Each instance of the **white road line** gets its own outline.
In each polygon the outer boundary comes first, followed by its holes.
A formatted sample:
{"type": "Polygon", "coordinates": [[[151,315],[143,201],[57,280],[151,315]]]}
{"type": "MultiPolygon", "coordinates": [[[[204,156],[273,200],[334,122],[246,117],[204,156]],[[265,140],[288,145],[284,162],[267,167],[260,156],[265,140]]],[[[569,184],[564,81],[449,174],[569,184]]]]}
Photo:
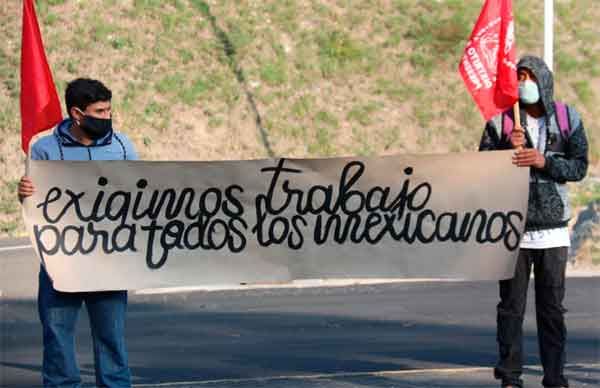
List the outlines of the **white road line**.
{"type": "Polygon", "coordinates": [[[162,288],[141,289],[135,291],[135,295],[144,295],[165,294],[200,291],[243,290],[266,289],[293,288],[337,287],[353,286],[358,285],[371,285],[393,283],[443,282],[459,282],[462,280],[429,278],[409,279],[372,278],[356,279],[350,278],[348,279],[311,279],[293,280],[289,282],[273,283],[262,283],[232,284],[219,284],[199,286],[170,287],[162,288]]]}
{"type": "Polygon", "coordinates": [[[28,249],[32,249],[34,247],[31,245],[18,245],[20,246],[1,247],[0,248],[0,252],[8,251],[12,251],[28,249]]]}
{"type": "MultiPolygon", "coordinates": [[[[446,374],[469,373],[489,371],[491,373],[494,367],[481,367],[449,368],[421,369],[401,370],[394,370],[374,372],[352,372],[330,373],[307,375],[296,375],[249,378],[231,379],[204,380],[161,383],[155,384],[133,384],[133,387],[173,387],[190,385],[227,384],[235,384],[257,382],[265,382],[281,380],[301,380],[324,379],[329,379],[353,377],[368,377],[395,376],[425,374],[446,374]]],[[[566,368],[600,368],[600,364],[567,364],[566,368]]],[[[539,365],[529,365],[524,367],[535,370],[542,368],[539,365]]]]}

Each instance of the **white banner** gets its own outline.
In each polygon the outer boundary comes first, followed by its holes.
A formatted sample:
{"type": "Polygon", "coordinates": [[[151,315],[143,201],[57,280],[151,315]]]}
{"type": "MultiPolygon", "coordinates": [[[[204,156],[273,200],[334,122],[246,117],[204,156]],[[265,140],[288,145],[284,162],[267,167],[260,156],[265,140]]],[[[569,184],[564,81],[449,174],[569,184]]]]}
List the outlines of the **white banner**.
{"type": "Polygon", "coordinates": [[[288,159],[244,161],[186,162],[102,161],[94,162],[31,161],[31,174],[37,192],[25,201],[24,216],[33,243],[57,290],[73,292],[195,285],[276,282],[314,278],[364,278],[375,277],[422,278],[501,279],[512,277],[525,217],[528,193],[528,170],[511,165],[512,151],[461,154],[296,160],[288,159]]]}

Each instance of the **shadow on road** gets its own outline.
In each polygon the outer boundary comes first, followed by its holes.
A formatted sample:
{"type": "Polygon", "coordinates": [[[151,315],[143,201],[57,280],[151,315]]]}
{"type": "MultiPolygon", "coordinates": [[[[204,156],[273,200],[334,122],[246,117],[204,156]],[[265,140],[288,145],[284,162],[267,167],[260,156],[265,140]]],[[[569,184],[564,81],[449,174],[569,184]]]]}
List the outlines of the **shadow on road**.
{"type": "MultiPolygon", "coordinates": [[[[352,310],[377,310],[377,306],[353,305],[347,314],[342,313],[344,296],[330,298],[324,304],[318,294],[305,296],[300,303],[304,306],[318,306],[312,311],[291,311],[294,307],[278,308],[265,303],[270,298],[257,294],[250,299],[228,304],[226,296],[216,301],[204,292],[177,299],[175,303],[163,296],[132,298],[129,308],[127,335],[130,364],[136,383],[151,383],[229,379],[356,372],[365,372],[448,367],[492,366],[496,357],[494,318],[492,311],[480,322],[440,319],[402,310],[400,302],[397,311],[390,312],[389,304],[385,306],[386,311],[366,317],[353,316],[352,310]]],[[[4,387],[30,387],[38,383],[41,366],[41,333],[35,302],[3,300],[0,306],[3,318],[1,326],[2,348],[0,363],[4,373],[4,387]]],[[[570,334],[569,347],[578,351],[569,358],[570,363],[597,360],[600,342],[597,330],[579,329],[570,334]]],[[[79,360],[84,381],[93,381],[92,347],[86,313],[82,311],[77,333],[79,360]]],[[[525,336],[526,364],[539,364],[534,326],[528,325],[525,336]]],[[[383,376],[369,378],[368,387],[390,387],[392,381],[383,376]]],[[[361,376],[343,378],[360,386],[361,376]]],[[[414,387],[429,387],[426,382],[418,381],[414,387]]],[[[251,386],[261,387],[255,380],[251,386]]],[[[297,388],[305,384],[298,381],[297,388]]]]}

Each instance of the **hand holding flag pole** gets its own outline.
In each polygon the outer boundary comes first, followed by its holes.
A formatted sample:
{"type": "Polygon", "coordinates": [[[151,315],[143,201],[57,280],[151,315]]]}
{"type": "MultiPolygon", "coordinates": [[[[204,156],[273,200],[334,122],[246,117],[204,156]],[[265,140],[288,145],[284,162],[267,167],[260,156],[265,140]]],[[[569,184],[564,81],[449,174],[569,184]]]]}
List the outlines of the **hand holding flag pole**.
{"type": "Polygon", "coordinates": [[[519,150],[523,149],[525,129],[521,126],[520,111],[520,107],[518,99],[514,104],[513,109],[514,125],[513,129],[513,133],[519,133],[522,138],[522,143],[520,144],[514,145],[514,142],[513,144],[517,150],[519,150]]]}

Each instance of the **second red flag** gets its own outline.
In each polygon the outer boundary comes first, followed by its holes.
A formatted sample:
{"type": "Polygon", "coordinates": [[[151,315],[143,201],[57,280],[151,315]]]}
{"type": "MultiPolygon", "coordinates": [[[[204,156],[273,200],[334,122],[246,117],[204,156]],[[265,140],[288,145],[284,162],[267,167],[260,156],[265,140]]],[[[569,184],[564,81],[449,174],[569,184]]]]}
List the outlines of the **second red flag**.
{"type": "Polygon", "coordinates": [[[486,0],[482,10],[469,39],[459,66],[459,71],[469,91],[485,119],[489,120],[495,115],[511,107],[518,99],[518,82],[516,72],[516,54],[514,28],[514,22],[512,10],[512,0],[486,0]]]}

